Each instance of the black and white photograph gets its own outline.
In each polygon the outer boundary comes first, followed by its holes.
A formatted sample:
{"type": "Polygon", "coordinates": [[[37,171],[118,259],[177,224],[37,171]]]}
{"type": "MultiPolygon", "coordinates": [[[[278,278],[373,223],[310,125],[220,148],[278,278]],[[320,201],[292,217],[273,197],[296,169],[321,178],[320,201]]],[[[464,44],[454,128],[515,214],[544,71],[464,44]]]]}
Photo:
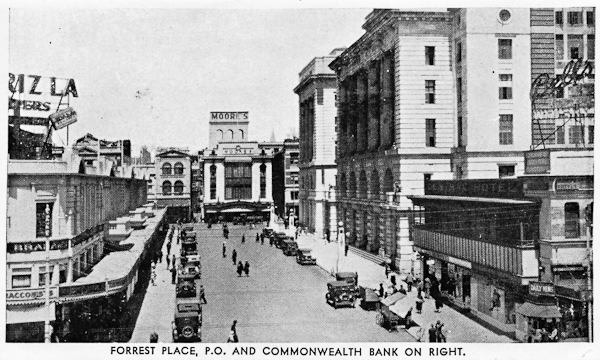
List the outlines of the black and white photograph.
{"type": "Polygon", "coordinates": [[[595,7],[563,2],[413,3],[389,2],[320,3],[162,2],[11,2],[3,11],[8,75],[8,130],[1,184],[5,184],[5,324],[1,347],[39,359],[41,349],[24,343],[50,343],[51,358],[80,358],[71,343],[95,343],[90,358],[192,355],[209,358],[379,357],[488,358],[484,344],[502,359],[502,348],[513,358],[569,356],[595,359],[593,247],[595,83],[595,7]]]}

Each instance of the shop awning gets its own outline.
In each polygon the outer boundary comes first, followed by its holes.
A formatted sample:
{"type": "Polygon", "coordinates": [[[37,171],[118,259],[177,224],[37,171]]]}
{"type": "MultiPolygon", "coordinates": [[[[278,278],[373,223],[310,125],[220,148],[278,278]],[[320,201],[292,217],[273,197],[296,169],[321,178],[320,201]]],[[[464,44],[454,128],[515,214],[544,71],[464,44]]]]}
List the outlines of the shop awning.
{"type": "Polygon", "coordinates": [[[411,310],[413,306],[413,302],[409,302],[408,300],[400,300],[402,301],[398,301],[391,306],[389,308],[390,311],[403,318],[405,318],[409,310],[411,310]]]}
{"type": "Polygon", "coordinates": [[[538,318],[561,318],[562,316],[557,306],[555,305],[543,305],[535,304],[528,302],[526,302],[514,310],[515,312],[523,315],[527,317],[538,318]]]}
{"type": "Polygon", "coordinates": [[[38,306],[11,306],[7,307],[6,316],[7,314],[6,323],[9,324],[25,323],[34,322],[42,322],[46,320],[50,315],[50,321],[55,321],[55,304],[51,302],[49,311],[44,305],[38,306]]]}
{"type": "Polygon", "coordinates": [[[516,205],[523,204],[521,205],[536,204],[532,201],[511,199],[499,198],[472,197],[456,196],[429,195],[428,195],[409,195],[408,198],[414,201],[425,200],[448,201],[476,202],[483,203],[490,203],[511,204],[516,205]]]}
{"type": "Polygon", "coordinates": [[[398,293],[393,294],[385,298],[380,300],[380,301],[383,305],[390,306],[394,304],[405,297],[406,297],[406,295],[402,293],[398,292],[398,293]]]}

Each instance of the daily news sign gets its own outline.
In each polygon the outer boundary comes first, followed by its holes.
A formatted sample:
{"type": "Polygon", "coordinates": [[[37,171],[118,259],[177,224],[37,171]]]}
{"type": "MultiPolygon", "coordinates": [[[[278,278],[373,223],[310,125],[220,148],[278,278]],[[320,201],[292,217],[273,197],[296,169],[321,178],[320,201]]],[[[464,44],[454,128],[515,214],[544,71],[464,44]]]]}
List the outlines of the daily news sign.
{"type": "Polygon", "coordinates": [[[9,73],[8,84],[9,93],[8,100],[9,116],[14,115],[14,111],[19,109],[19,115],[23,117],[47,117],[52,113],[56,111],[59,103],[62,97],[62,104],[67,104],[67,99],[79,97],[74,79],[68,79],[53,77],[44,77],[37,75],[17,74],[9,73]]]}

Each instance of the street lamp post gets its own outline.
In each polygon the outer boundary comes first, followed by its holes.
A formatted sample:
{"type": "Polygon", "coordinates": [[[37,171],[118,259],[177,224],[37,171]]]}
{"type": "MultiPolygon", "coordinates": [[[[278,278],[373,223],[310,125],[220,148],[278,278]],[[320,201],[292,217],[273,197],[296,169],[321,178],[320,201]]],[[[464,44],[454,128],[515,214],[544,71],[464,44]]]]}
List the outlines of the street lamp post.
{"type": "Polygon", "coordinates": [[[46,258],[45,281],[45,303],[46,311],[45,328],[44,338],[46,343],[51,342],[51,332],[50,320],[51,316],[50,309],[50,275],[49,277],[50,269],[50,247],[51,225],[51,216],[49,204],[46,204],[45,212],[45,248],[46,258]]]}
{"type": "Polygon", "coordinates": [[[340,220],[338,223],[338,225],[336,239],[337,252],[335,272],[338,273],[339,265],[340,252],[340,248],[344,239],[344,235],[343,237],[344,231],[343,226],[343,222],[340,220]]]}

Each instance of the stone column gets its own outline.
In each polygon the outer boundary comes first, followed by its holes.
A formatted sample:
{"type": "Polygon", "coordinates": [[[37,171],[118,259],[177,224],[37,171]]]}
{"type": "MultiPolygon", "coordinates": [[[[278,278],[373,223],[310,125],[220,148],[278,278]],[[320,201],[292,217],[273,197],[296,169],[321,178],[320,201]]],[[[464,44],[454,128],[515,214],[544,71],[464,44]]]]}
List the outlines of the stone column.
{"type": "Polygon", "coordinates": [[[357,113],[358,109],[357,82],[357,78],[355,74],[349,78],[349,99],[348,116],[347,114],[348,121],[347,132],[348,130],[346,142],[348,153],[346,154],[351,155],[355,153],[357,148],[357,113]]]}
{"type": "Polygon", "coordinates": [[[368,71],[368,150],[371,151],[375,150],[379,147],[380,141],[380,78],[381,64],[380,60],[371,62],[368,71]]]}
{"type": "Polygon", "coordinates": [[[367,112],[368,104],[368,77],[366,71],[360,70],[357,74],[357,86],[356,91],[357,97],[356,112],[355,112],[357,127],[357,144],[356,149],[357,153],[363,153],[367,150],[368,142],[368,116],[367,112]]]}
{"type": "Polygon", "coordinates": [[[382,91],[380,99],[380,126],[381,142],[380,147],[384,149],[390,149],[395,139],[394,122],[394,99],[395,93],[394,89],[395,85],[394,76],[394,60],[393,53],[388,53],[384,56],[381,68],[381,77],[382,91]]]}

